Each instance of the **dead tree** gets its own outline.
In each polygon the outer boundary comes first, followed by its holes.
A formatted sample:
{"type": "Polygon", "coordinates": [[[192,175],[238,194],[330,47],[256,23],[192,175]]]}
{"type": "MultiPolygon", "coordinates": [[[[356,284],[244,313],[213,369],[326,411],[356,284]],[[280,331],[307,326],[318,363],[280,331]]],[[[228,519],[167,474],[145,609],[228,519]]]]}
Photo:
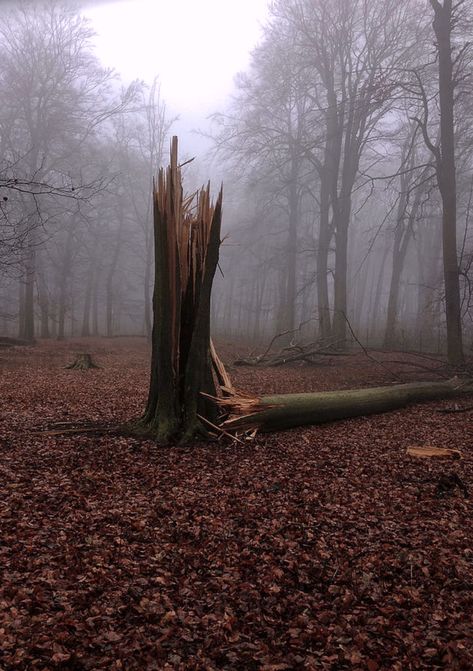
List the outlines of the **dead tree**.
{"type": "Polygon", "coordinates": [[[317,424],[354,417],[386,412],[419,402],[470,395],[473,391],[472,381],[463,381],[455,378],[449,381],[412,383],[383,387],[327,392],[277,395],[258,398],[250,398],[239,396],[234,396],[219,401],[220,405],[232,414],[229,418],[221,426],[226,431],[236,431],[259,430],[263,432],[270,432],[310,424],[317,424]]]}
{"type": "Polygon", "coordinates": [[[309,394],[291,394],[248,399],[237,394],[211,343],[210,334],[210,306],[211,290],[219,255],[222,197],[221,190],[215,205],[211,202],[209,185],[189,197],[184,195],[178,158],[178,144],[175,136],[171,144],[171,161],[166,171],[161,169],[153,192],[154,214],[155,270],[151,371],[148,400],[145,414],[131,429],[162,443],[189,440],[207,432],[206,427],[220,428],[223,432],[253,430],[270,431],[387,411],[418,401],[455,397],[473,392],[473,383],[457,380],[409,384],[368,389],[309,394]],[[217,383],[224,396],[217,400],[217,383]]]}
{"type": "Polygon", "coordinates": [[[205,426],[217,422],[218,408],[206,395],[216,396],[216,385],[213,377],[210,344],[210,301],[212,284],[219,256],[222,197],[222,189],[214,205],[210,197],[210,184],[191,196],[184,195],[178,158],[178,141],[174,136],[171,143],[171,161],[166,171],[161,169],[154,187],[154,222],[155,278],[153,301],[153,324],[150,386],[146,410],[136,429],[164,443],[174,440],[187,440],[204,432],[205,426]]]}

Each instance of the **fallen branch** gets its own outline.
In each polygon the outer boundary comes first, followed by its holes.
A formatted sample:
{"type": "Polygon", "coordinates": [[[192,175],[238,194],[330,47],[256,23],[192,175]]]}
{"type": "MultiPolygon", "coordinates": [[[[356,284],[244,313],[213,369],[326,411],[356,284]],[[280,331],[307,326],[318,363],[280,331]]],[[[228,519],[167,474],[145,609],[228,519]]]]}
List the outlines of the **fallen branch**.
{"type": "Polygon", "coordinates": [[[71,434],[75,435],[88,433],[92,433],[96,435],[111,433],[119,433],[123,431],[123,427],[118,426],[108,427],[99,426],[93,427],[76,426],[76,427],[61,428],[55,429],[44,429],[31,432],[33,435],[52,436],[66,435],[71,434]]]}
{"type": "Polygon", "coordinates": [[[323,356],[342,356],[345,354],[331,349],[337,345],[336,340],[328,344],[322,344],[311,343],[304,345],[292,345],[268,356],[268,349],[261,355],[254,357],[249,357],[236,360],[233,365],[240,366],[268,366],[270,367],[293,363],[302,360],[312,363],[317,362],[312,357],[323,356]]]}

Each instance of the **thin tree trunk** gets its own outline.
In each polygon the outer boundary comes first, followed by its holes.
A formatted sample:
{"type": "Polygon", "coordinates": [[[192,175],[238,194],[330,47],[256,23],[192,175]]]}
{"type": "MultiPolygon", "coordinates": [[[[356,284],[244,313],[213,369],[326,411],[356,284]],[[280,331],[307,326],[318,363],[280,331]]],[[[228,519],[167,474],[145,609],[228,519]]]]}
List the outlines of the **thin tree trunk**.
{"type": "Polygon", "coordinates": [[[151,339],[152,331],[152,317],[151,310],[152,306],[151,289],[152,257],[152,240],[147,240],[144,283],[144,315],[145,333],[148,338],[151,339]]]}
{"type": "Polygon", "coordinates": [[[22,276],[19,281],[18,288],[18,338],[23,339],[25,328],[25,284],[24,279],[22,276]]]}
{"type": "Polygon", "coordinates": [[[36,255],[32,233],[29,234],[29,246],[27,253],[25,272],[23,314],[23,330],[19,337],[26,341],[33,342],[35,337],[34,293],[36,269],[36,255]]]}
{"type": "Polygon", "coordinates": [[[407,217],[406,222],[406,211],[407,203],[405,197],[401,196],[403,201],[400,205],[398,212],[397,223],[392,254],[392,269],[387,311],[387,315],[384,342],[384,347],[392,347],[396,341],[396,332],[398,316],[398,303],[401,277],[404,267],[408,247],[413,235],[414,226],[421,200],[421,190],[418,188],[411,211],[407,217]]]}
{"type": "Polygon", "coordinates": [[[297,275],[297,241],[299,210],[299,204],[298,185],[297,180],[299,168],[297,159],[293,157],[291,167],[291,174],[289,188],[289,226],[286,251],[287,271],[286,292],[284,298],[285,304],[283,308],[284,317],[283,320],[283,330],[293,330],[295,327],[296,309],[297,275]]]}
{"type": "Polygon", "coordinates": [[[330,211],[330,199],[327,181],[324,174],[322,175],[320,189],[320,218],[318,242],[316,258],[317,270],[317,299],[319,323],[319,335],[322,340],[327,341],[331,338],[332,332],[332,328],[329,299],[328,282],[328,259],[331,239],[333,234],[330,224],[329,209],[330,211]]]}
{"type": "Polygon", "coordinates": [[[121,248],[124,219],[120,210],[119,217],[119,226],[116,238],[112,259],[109,268],[106,283],[106,333],[107,337],[112,337],[113,333],[113,285],[114,277],[118,263],[121,248]]]}
{"type": "Polygon", "coordinates": [[[455,147],[454,127],[454,81],[451,38],[454,15],[452,0],[444,0],[443,6],[436,0],[430,0],[435,14],[433,26],[437,41],[439,69],[440,144],[440,149],[436,152],[438,182],[443,204],[442,234],[443,242],[443,264],[447,329],[447,350],[449,362],[453,365],[463,364],[464,359],[462,337],[460,288],[456,232],[457,223],[455,147]]]}
{"type": "Polygon", "coordinates": [[[49,300],[48,291],[45,278],[43,273],[41,270],[38,274],[38,299],[40,311],[40,336],[42,339],[46,339],[50,338],[49,321],[49,300]]]}
{"type": "Polygon", "coordinates": [[[90,321],[92,301],[92,295],[95,279],[95,260],[93,260],[89,268],[89,271],[84,301],[82,322],[81,335],[83,337],[90,337],[90,321]]]}
{"type": "Polygon", "coordinates": [[[58,312],[58,330],[57,339],[61,340],[65,338],[65,320],[67,308],[67,303],[68,287],[71,270],[72,260],[72,245],[74,233],[74,227],[70,221],[67,231],[64,252],[59,279],[60,286],[58,312]]]}

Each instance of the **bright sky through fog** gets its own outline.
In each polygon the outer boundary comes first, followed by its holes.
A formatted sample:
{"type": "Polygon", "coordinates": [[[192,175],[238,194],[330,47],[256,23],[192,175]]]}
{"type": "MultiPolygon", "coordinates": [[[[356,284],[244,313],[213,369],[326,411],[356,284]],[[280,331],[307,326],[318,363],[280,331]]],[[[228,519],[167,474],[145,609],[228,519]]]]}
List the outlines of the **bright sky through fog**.
{"type": "Polygon", "coordinates": [[[127,82],[136,78],[151,81],[155,75],[159,75],[163,97],[171,110],[197,125],[203,125],[206,115],[221,109],[232,90],[234,75],[248,66],[250,52],[261,38],[261,27],[267,15],[268,0],[119,0],[86,8],[84,12],[90,18],[97,33],[97,54],[106,65],[114,67],[127,82]]]}

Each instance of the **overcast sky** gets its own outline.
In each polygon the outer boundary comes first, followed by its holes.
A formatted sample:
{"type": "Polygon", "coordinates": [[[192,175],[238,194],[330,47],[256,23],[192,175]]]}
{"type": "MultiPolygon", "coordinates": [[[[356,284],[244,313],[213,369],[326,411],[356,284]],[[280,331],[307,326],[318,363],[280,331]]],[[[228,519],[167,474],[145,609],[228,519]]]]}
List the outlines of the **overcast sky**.
{"type": "Polygon", "coordinates": [[[84,0],[84,12],[91,20],[97,35],[97,54],[106,65],[114,67],[127,82],[137,78],[150,82],[155,75],[159,75],[163,97],[172,113],[181,115],[180,133],[205,125],[205,118],[212,112],[221,110],[231,92],[235,74],[248,66],[250,53],[261,37],[261,27],[267,15],[268,0],[110,0],[96,2],[84,0]]]}

